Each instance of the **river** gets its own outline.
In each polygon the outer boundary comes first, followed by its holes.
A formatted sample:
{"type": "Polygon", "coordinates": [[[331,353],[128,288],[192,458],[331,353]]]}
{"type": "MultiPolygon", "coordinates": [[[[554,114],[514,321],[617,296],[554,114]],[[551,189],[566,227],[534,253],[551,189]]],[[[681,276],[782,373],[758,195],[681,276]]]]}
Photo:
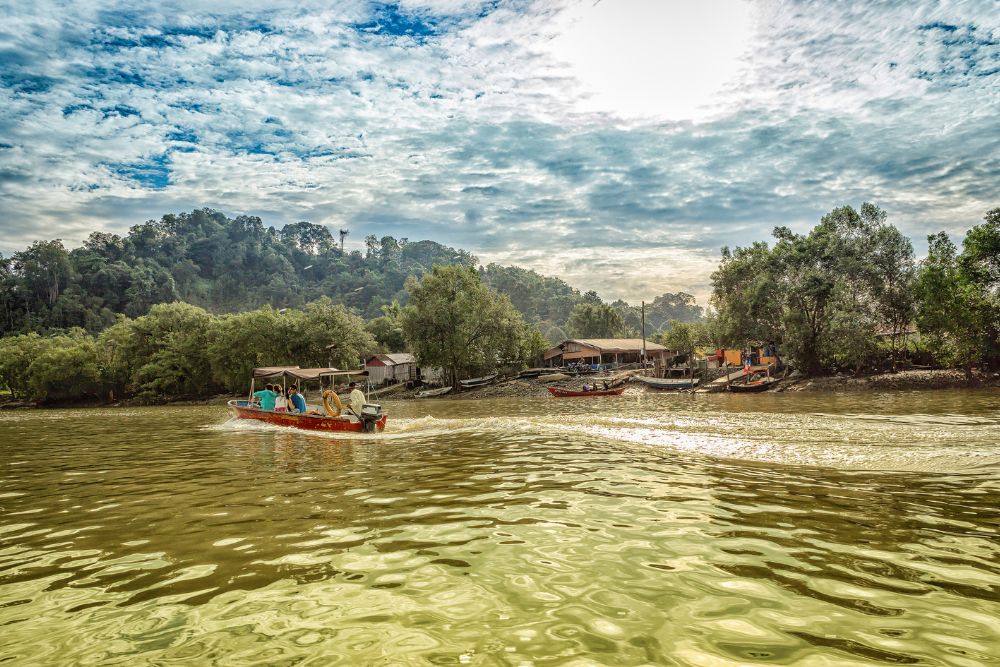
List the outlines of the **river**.
{"type": "Polygon", "coordinates": [[[992,390],[838,395],[642,395],[600,399],[386,402],[390,425],[382,435],[323,435],[228,420],[223,406],[11,411],[0,413],[0,662],[29,665],[297,664],[334,665],[636,665],[859,664],[998,665],[1000,647],[1000,393],[992,390]]]}

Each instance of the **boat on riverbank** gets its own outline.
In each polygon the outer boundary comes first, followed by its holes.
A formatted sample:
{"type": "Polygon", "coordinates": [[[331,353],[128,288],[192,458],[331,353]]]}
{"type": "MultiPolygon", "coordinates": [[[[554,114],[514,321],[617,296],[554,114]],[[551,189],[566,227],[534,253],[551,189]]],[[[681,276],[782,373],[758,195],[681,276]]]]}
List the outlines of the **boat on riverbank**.
{"type": "Polygon", "coordinates": [[[452,391],[453,387],[449,386],[421,391],[416,394],[416,398],[422,399],[425,398],[429,398],[444,395],[452,391]]]}
{"type": "Polygon", "coordinates": [[[766,377],[761,379],[740,383],[733,383],[728,386],[728,391],[736,393],[757,393],[765,391],[778,383],[778,378],[766,377]]]}
{"type": "Polygon", "coordinates": [[[255,381],[259,379],[280,379],[282,388],[289,377],[302,385],[307,382],[317,381],[322,389],[324,379],[329,379],[331,386],[337,377],[367,377],[367,371],[343,371],[333,368],[313,368],[305,369],[296,366],[255,368],[252,375],[250,395],[248,399],[229,400],[227,404],[230,414],[237,419],[249,419],[274,425],[326,432],[362,432],[369,433],[384,430],[387,422],[387,414],[383,413],[379,404],[365,402],[359,414],[345,412],[341,399],[331,387],[323,392],[323,412],[308,409],[303,413],[264,410],[252,401],[255,381]]]}
{"type": "Polygon", "coordinates": [[[498,377],[497,373],[482,377],[460,380],[459,383],[462,388],[474,388],[488,385],[494,383],[498,377]]]}
{"type": "Polygon", "coordinates": [[[547,387],[548,391],[555,397],[590,397],[613,396],[621,395],[624,391],[624,387],[604,390],[579,391],[563,389],[558,387],[547,387]]]}
{"type": "Polygon", "coordinates": [[[645,384],[650,387],[662,390],[674,390],[693,389],[699,384],[700,380],[696,378],[657,378],[645,376],[633,376],[632,380],[645,384]]]}

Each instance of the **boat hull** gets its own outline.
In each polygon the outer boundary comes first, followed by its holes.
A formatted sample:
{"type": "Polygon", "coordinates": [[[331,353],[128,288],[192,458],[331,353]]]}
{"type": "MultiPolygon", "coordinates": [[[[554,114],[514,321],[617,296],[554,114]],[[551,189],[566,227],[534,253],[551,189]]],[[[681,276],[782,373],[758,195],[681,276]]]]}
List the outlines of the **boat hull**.
{"type": "Polygon", "coordinates": [[[776,384],[776,380],[772,380],[768,381],[761,381],[746,383],[734,384],[730,384],[728,388],[730,392],[739,393],[759,393],[767,390],[775,384],[776,384]]]}
{"type": "MultiPolygon", "coordinates": [[[[266,411],[248,405],[246,401],[230,401],[227,407],[233,416],[240,419],[249,419],[275,425],[292,427],[307,430],[329,432],[363,432],[363,425],[360,421],[352,420],[346,417],[331,417],[324,415],[314,415],[266,411]]],[[[385,427],[388,416],[383,414],[379,420],[375,422],[375,431],[382,431],[385,427]]]]}
{"type": "Polygon", "coordinates": [[[696,378],[675,379],[657,378],[642,376],[634,376],[634,380],[643,383],[652,388],[663,390],[679,390],[692,389],[698,386],[700,380],[696,378]]]}
{"type": "Polygon", "coordinates": [[[619,388],[606,390],[582,391],[575,391],[567,390],[555,387],[547,387],[548,391],[555,397],[590,397],[613,396],[621,395],[624,391],[624,388],[619,388]]]}

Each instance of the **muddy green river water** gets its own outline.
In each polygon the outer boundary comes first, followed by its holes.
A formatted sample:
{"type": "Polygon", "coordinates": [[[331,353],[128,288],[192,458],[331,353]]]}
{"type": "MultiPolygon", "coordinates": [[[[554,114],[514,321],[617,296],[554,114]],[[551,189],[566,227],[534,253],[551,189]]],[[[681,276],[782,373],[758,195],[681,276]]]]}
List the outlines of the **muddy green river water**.
{"type": "Polygon", "coordinates": [[[223,406],[0,412],[0,663],[23,665],[841,665],[906,664],[967,666],[1000,664],[1000,391],[838,395],[630,395],[606,399],[386,402],[390,425],[381,435],[322,435],[229,420],[223,406]]]}

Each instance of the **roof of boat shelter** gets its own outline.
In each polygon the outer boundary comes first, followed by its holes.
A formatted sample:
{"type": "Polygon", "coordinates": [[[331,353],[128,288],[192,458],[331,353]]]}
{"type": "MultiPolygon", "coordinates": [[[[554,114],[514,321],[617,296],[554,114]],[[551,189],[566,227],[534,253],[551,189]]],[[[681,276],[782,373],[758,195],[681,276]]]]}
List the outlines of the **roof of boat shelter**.
{"type": "Polygon", "coordinates": [[[297,366],[285,366],[281,367],[269,367],[255,368],[253,371],[253,378],[273,378],[287,376],[299,380],[314,380],[325,376],[346,375],[367,375],[369,372],[363,369],[347,370],[342,370],[331,367],[309,368],[301,368],[297,366]]]}

